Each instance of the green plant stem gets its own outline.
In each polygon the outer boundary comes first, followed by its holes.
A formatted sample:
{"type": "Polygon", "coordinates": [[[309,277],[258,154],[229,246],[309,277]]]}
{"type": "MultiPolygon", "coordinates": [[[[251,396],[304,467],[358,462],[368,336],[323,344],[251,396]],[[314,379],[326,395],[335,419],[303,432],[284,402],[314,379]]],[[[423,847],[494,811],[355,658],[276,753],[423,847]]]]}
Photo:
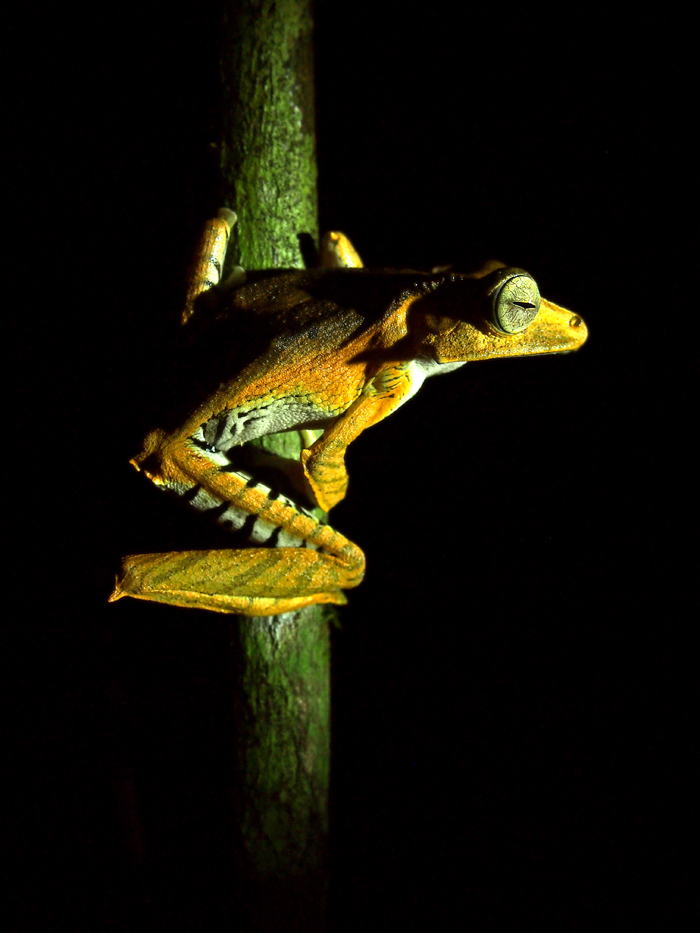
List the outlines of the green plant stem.
{"type": "MultiPolygon", "coordinates": [[[[321,606],[269,618],[234,618],[231,623],[236,735],[234,786],[238,900],[245,912],[245,930],[324,930],[328,880],[328,797],[330,754],[330,662],[329,611],[321,606]]],[[[226,3],[221,38],[222,121],[220,138],[222,203],[236,211],[238,219],[230,249],[233,259],[247,269],[302,267],[300,235],[318,239],[314,121],[312,26],[309,0],[246,0],[226,3]]],[[[291,434],[267,439],[265,446],[285,455],[299,455],[300,441],[291,434]]]]}

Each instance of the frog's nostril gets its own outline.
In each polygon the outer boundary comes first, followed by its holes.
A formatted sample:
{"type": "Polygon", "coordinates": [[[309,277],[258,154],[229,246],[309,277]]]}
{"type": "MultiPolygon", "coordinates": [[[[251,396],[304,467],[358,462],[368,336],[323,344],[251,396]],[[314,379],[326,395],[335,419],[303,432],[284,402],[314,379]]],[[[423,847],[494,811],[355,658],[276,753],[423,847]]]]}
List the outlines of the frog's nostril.
{"type": "Polygon", "coordinates": [[[580,316],[576,315],[572,315],[572,316],[569,322],[569,327],[577,328],[581,326],[582,320],[580,316]]]}

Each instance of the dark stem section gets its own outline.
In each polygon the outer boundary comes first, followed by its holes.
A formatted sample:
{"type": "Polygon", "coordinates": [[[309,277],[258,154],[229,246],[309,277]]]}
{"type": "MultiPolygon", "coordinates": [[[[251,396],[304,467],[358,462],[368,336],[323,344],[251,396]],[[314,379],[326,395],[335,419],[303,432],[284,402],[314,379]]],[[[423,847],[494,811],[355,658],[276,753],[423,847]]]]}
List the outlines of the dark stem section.
{"type": "Polygon", "coordinates": [[[232,623],[233,654],[235,659],[235,719],[237,728],[235,762],[236,865],[238,901],[246,911],[246,930],[324,930],[328,883],[328,814],[330,687],[330,649],[327,618],[314,608],[281,617],[247,619],[241,624],[232,623]]]}

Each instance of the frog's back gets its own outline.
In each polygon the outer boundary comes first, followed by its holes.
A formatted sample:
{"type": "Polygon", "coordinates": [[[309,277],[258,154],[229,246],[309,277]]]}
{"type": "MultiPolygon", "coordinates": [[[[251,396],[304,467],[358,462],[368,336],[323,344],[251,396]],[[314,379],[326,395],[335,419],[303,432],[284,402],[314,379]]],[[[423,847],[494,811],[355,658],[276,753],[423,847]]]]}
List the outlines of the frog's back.
{"type": "Polygon", "coordinates": [[[314,323],[326,322],[351,310],[356,317],[358,327],[368,327],[380,321],[401,290],[411,286],[414,275],[362,269],[321,270],[250,273],[248,284],[226,294],[221,302],[218,320],[229,320],[239,325],[251,324],[270,341],[276,337],[292,337],[314,323]]]}
{"type": "Polygon", "coordinates": [[[412,280],[411,276],[370,271],[362,269],[345,270],[317,270],[276,273],[252,273],[248,284],[223,296],[211,333],[206,339],[226,355],[227,383],[232,387],[234,382],[241,388],[279,371],[288,373],[296,367],[314,369],[320,360],[339,351],[350,340],[358,341],[363,333],[369,336],[377,330],[397,296],[412,280]],[[240,374],[233,381],[230,377],[232,372],[240,374]]]}
{"type": "Polygon", "coordinates": [[[189,407],[188,429],[209,421],[216,425],[217,444],[222,444],[221,425],[226,422],[226,443],[242,443],[254,432],[250,422],[244,432],[231,433],[232,411],[244,412],[248,423],[253,409],[259,419],[265,411],[276,416],[264,431],[286,429],[278,419],[283,410],[291,422],[321,423],[348,407],[361,390],[364,362],[347,363],[347,359],[372,341],[397,294],[411,277],[359,270],[320,270],[251,274],[248,284],[220,295],[218,305],[208,321],[204,310],[198,331],[195,326],[188,353],[200,372],[196,386],[186,379],[196,392],[200,403],[189,407]],[[201,360],[206,360],[206,378],[202,379],[201,360]],[[344,357],[347,365],[338,366],[344,357]]]}

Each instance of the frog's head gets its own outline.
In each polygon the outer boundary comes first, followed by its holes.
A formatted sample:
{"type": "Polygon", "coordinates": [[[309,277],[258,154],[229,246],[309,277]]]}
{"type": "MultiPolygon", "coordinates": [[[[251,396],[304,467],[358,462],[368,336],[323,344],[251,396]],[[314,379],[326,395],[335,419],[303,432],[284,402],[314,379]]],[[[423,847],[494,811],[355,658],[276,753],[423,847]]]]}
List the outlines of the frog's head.
{"type": "Polygon", "coordinates": [[[581,317],[542,298],[534,278],[522,269],[492,266],[486,274],[468,275],[450,274],[438,283],[433,291],[419,302],[423,327],[422,343],[429,347],[438,363],[453,363],[492,358],[566,352],[578,349],[587,340],[587,328],[581,317]]]}

